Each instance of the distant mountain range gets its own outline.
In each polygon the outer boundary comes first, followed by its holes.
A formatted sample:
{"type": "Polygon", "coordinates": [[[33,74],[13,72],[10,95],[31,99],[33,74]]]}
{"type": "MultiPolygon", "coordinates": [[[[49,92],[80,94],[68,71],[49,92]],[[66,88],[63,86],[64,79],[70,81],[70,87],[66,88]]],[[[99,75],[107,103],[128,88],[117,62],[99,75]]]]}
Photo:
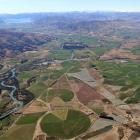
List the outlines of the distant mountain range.
{"type": "Polygon", "coordinates": [[[0,14],[0,20],[6,23],[7,21],[14,20],[16,21],[17,20],[21,21],[26,22],[30,20],[32,22],[36,21],[40,19],[46,19],[50,20],[54,19],[58,20],[63,19],[80,20],[86,21],[101,20],[101,21],[104,20],[136,20],[140,19],[140,13],[138,12],[132,12],[134,13],[128,12],[96,12],[92,13],[88,12],[68,12],[66,13],[31,13],[21,14],[17,14],[11,15],[13,14],[0,14]]]}
{"type": "Polygon", "coordinates": [[[13,15],[7,14],[1,14],[0,17],[0,57],[8,56],[12,56],[13,54],[17,54],[21,52],[32,50],[36,49],[39,45],[46,43],[53,38],[49,36],[55,36],[59,38],[67,37],[67,36],[71,37],[73,35],[81,35],[94,37],[100,40],[104,39],[108,39],[112,40],[113,39],[126,41],[126,39],[140,39],[140,13],[135,13],[113,12],[97,12],[93,13],[81,12],[70,12],[68,13],[45,13],[17,14],[13,15]]]}
{"type": "Polygon", "coordinates": [[[7,14],[1,14],[0,17],[0,28],[13,28],[17,30],[17,31],[30,32],[41,32],[45,33],[49,31],[53,31],[54,29],[54,33],[57,29],[60,30],[76,30],[80,28],[91,30],[97,29],[96,26],[99,26],[100,28],[99,24],[107,24],[111,21],[113,23],[112,21],[119,22],[119,21],[130,22],[140,22],[140,13],[135,13],[115,12],[97,12],[93,13],[81,12],[69,12],[67,13],[33,13],[27,14],[29,13],[23,14],[17,14],[13,15],[7,14]]]}

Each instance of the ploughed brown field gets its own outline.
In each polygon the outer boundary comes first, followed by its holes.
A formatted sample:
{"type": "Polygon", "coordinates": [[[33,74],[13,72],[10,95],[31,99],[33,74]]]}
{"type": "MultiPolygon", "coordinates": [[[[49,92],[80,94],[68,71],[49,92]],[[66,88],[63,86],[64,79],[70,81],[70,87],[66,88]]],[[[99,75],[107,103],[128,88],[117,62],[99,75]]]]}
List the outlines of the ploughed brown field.
{"type": "Polygon", "coordinates": [[[97,89],[94,89],[83,83],[79,83],[81,84],[78,84],[79,89],[78,92],[76,92],[78,98],[80,102],[84,103],[82,104],[87,104],[91,101],[97,100],[101,100],[103,97],[95,90],[97,89]]]}
{"type": "Polygon", "coordinates": [[[129,51],[126,51],[122,49],[112,49],[112,50],[106,53],[100,57],[100,60],[106,60],[121,59],[126,59],[137,60],[138,59],[139,61],[140,57],[138,56],[133,54],[129,51]]]}

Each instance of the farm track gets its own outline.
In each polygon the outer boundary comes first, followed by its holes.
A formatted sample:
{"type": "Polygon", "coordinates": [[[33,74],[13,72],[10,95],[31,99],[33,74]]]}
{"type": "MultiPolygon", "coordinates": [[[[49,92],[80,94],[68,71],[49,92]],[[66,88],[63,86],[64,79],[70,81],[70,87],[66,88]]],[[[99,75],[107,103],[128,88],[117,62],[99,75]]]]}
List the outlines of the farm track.
{"type": "Polygon", "coordinates": [[[47,134],[42,131],[40,124],[42,120],[49,112],[47,112],[41,116],[37,122],[33,136],[32,140],[35,140],[38,136],[43,135],[46,137],[47,137],[47,134]]]}

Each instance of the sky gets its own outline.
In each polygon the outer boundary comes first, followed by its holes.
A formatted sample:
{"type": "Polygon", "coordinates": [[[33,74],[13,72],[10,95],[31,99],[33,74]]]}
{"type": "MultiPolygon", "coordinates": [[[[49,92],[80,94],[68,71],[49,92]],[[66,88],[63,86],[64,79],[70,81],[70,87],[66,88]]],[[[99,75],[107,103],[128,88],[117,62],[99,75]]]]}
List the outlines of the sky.
{"type": "Polygon", "coordinates": [[[18,13],[24,13],[43,12],[60,12],[79,11],[90,11],[88,12],[97,11],[116,11],[127,12],[132,11],[130,12],[140,11],[140,0],[0,0],[0,13],[9,13],[13,14],[18,13]]]}

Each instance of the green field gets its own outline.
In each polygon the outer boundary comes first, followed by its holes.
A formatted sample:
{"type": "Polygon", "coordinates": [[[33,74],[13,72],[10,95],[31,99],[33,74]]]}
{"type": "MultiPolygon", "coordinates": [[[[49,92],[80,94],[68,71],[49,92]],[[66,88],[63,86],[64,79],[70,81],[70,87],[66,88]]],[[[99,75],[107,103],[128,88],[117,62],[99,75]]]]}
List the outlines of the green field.
{"type": "Polygon", "coordinates": [[[21,117],[19,119],[13,127],[6,133],[1,137],[0,136],[0,140],[32,140],[33,135],[37,121],[43,114],[44,113],[36,113],[34,114],[30,114],[24,115],[21,117]]]}
{"type": "Polygon", "coordinates": [[[16,125],[5,134],[4,136],[0,137],[0,140],[32,140],[33,135],[35,128],[35,124],[29,124],[25,125],[16,125]]]}
{"type": "Polygon", "coordinates": [[[15,123],[18,125],[31,124],[32,124],[36,123],[39,118],[44,114],[42,113],[36,113],[34,114],[30,114],[24,115],[15,123]]]}
{"type": "Polygon", "coordinates": [[[72,91],[65,89],[54,89],[56,90],[52,89],[49,89],[47,95],[47,100],[50,101],[55,97],[59,97],[65,102],[71,101],[73,99],[74,95],[72,91]]]}
{"type": "Polygon", "coordinates": [[[122,94],[121,96],[120,94],[120,98],[125,99],[125,98],[130,96],[130,99],[129,99],[125,102],[130,103],[137,103],[140,99],[140,89],[138,88],[140,85],[140,63],[138,62],[130,62],[119,64],[118,64],[111,62],[97,62],[96,64],[99,69],[100,69],[103,76],[105,78],[104,83],[107,84],[119,86],[122,86],[121,90],[122,94]],[[136,88],[136,91],[134,93],[130,93],[126,94],[124,92],[132,88],[136,88]]]}
{"type": "Polygon", "coordinates": [[[131,104],[139,103],[140,97],[140,86],[139,89],[138,87],[134,93],[134,97],[133,95],[132,98],[131,98],[127,100],[126,99],[126,103],[131,104]]]}
{"type": "Polygon", "coordinates": [[[89,106],[87,107],[91,108],[96,114],[100,115],[103,111],[104,113],[104,108],[101,106],[94,106],[96,107],[92,106],[93,107],[89,106]]]}
{"type": "Polygon", "coordinates": [[[19,81],[21,89],[23,87],[25,87],[25,83],[27,83],[27,80],[31,78],[32,77],[37,75],[37,71],[36,70],[33,70],[29,71],[24,71],[20,72],[17,76],[18,81],[19,81]]]}
{"type": "Polygon", "coordinates": [[[13,115],[9,115],[9,116],[1,120],[0,121],[0,130],[10,127],[17,118],[19,116],[13,115]]]}
{"type": "Polygon", "coordinates": [[[101,72],[103,75],[105,79],[104,83],[108,84],[121,86],[125,87],[125,90],[136,86],[140,85],[140,63],[138,62],[130,62],[122,64],[118,64],[111,62],[105,62],[101,61],[103,62],[98,62],[96,63],[97,67],[101,70],[101,72]]]}
{"type": "Polygon", "coordinates": [[[33,84],[32,85],[29,89],[29,91],[33,93],[35,96],[36,97],[38,97],[43,94],[47,93],[47,86],[42,82],[37,82],[33,84]]]}
{"type": "Polygon", "coordinates": [[[24,71],[18,74],[18,78],[19,80],[23,80],[26,79],[24,80],[31,78],[33,75],[34,77],[34,72],[32,71],[33,72],[29,71],[24,71]]]}
{"type": "Polygon", "coordinates": [[[63,62],[62,65],[63,69],[61,70],[57,70],[53,71],[53,72],[50,76],[50,77],[52,80],[56,80],[61,77],[64,73],[68,72],[72,72],[73,73],[79,71],[81,67],[81,62],[75,61],[66,61],[68,62],[63,62]]]}
{"type": "Polygon", "coordinates": [[[53,60],[65,60],[70,58],[71,56],[71,51],[67,50],[59,49],[61,50],[54,50],[49,52],[48,59],[53,60]]]}
{"type": "Polygon", "coordinates": [[[109,51],[110,50],[114,48],[118,48],[120,46],[120,42],[116,41],[108,41],[106,42],[105,42],[99,47],[92,48],[91,51],[93,51],[96,55],[97,56],[103,55],[104,53],[109,51]]]}
{"type": "Polygon", "coordinates": [[[54,136],[62,138],[66,138],[67,139],[72,138],[86,131],[90,126],[90,120],[86,115],[81,112],[72,110],[69,110],[68,113],[67,118],[66,120],[62,120],[54,115],[52,114],[51,113],[45,116],[41,123],[42,130],[50,136],[54,136]]]}
{"type": "Polygon", "coordinates": [[[140,45],[135,47],[134,47],[131,49],[132,53],[136,55],[140,55],[140,45]]]}
{"type": "MultiPolygon", "coordinates": [[[[87,36],[83,35],[73,35],[72,38],[73,41],[77,42],[81,42],[88,45],[98,45],[98,39],[94,37],[87,36]]],[[[67,43],[69,41],[71,41],[71,37],[68,41],[67,39],[67,43]]]]}

